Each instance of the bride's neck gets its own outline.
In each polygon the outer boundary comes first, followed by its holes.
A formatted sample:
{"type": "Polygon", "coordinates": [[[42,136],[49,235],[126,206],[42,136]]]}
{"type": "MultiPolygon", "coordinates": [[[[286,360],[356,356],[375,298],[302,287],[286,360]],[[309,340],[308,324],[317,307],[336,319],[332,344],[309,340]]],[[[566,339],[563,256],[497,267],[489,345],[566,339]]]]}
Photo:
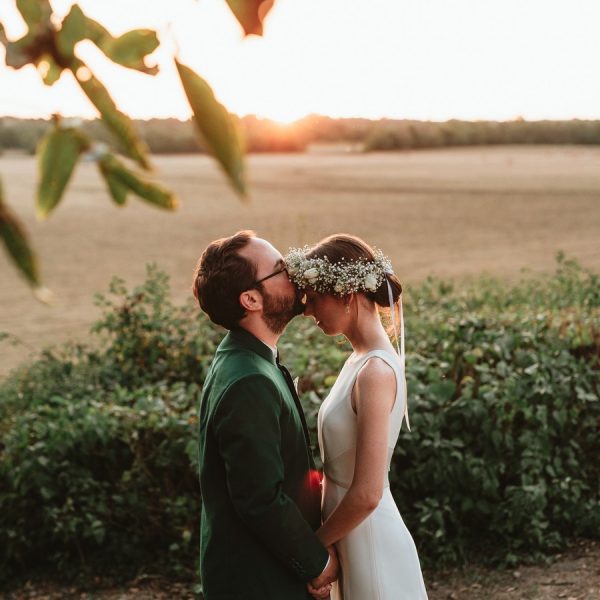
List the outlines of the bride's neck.
{"type": "Polygon", "coordinates": [[[381,322],[378,312],[375,308],[373,311],[360,310],[359,317],[351,323],[348,329],[344,334],[357,354],[362,354],[371,350],[379,348],[383,349],[390,344],[388,337],[381,322]]]}

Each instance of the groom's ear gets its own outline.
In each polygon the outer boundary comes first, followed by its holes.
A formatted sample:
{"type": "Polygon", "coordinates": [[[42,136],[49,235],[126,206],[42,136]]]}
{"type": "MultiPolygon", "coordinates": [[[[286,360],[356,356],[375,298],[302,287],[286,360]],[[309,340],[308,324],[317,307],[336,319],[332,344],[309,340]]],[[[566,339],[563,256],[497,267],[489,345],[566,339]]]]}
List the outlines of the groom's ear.
{"type": "Polygon", "coordinates": [[[251,312],[255,312],[263,309],[263,301],[262,296],[257,290],[251,289],[253,290],[247,290],[241,293],[239,297],[239,301],[241,305],[246,311],[251,312]]]}

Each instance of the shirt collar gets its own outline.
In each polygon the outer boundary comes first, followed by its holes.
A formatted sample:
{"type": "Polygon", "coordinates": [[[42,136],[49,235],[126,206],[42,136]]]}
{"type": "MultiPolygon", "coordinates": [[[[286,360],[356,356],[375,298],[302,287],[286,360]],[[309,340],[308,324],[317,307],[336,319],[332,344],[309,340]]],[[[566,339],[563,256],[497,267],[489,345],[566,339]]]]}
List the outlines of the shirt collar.
{"type": "Polygon", "coordinates": [[[263,342],[272,352],[274,357],[277,358],[278,354],[278,350],[276,346],[272,346],[263,342]]]}

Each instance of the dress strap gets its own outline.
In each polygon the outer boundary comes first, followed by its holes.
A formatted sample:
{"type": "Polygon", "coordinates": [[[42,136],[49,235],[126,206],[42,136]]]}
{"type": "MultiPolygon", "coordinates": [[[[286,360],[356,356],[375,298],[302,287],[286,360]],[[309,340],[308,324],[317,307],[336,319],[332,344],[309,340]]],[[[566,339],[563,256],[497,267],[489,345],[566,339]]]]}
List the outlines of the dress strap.
{"type": "Polygon", "coordinates": [[[399,374],[397,368],[397,360],[394,360],[394,354],[386,350],[380,349],[376,349],[368,352],[363,356],[359,364],[362,368],[368,359],[373,357],[377,357],[381,358],[393,368],[396,374],[397,380],[400,379],[400,383],[404,388],[404,399],[405,405],[403,417],[406,421],[408,430],[411,432],[408,414],[407,389],[405,373],[404,372],[404,364],[401,360],[401,367],[399,374]]]}

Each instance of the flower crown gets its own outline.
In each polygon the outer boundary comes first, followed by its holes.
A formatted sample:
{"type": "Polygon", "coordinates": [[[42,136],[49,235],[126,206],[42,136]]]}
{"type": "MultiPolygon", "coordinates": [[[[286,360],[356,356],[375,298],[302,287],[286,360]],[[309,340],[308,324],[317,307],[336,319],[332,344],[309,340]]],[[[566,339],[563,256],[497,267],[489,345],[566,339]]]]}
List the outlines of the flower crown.
{"type": "Polygon", "coordinates": [[[390,261],[380,250],[375,250],[373,261],[363,258],[356,260],[346,260],[342,258],[341,262],[331,263],[327,256],[320,258],[310,258],[306,256],[312,249],[308,246],[301,248],[291,248],[284,259],[289,277],[300,289],[309,288],[319,293],[332,293],[338,296],[343,296],[360,291],[375,292],[383,282],[386,276],[394,273],[390,261]]]}

